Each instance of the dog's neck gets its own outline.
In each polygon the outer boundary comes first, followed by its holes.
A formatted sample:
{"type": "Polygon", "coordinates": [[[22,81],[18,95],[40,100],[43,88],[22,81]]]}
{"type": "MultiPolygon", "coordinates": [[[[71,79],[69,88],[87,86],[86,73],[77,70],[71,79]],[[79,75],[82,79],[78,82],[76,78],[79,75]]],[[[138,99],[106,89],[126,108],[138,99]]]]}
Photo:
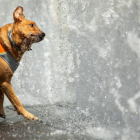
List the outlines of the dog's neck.
{"type": "Polygon", "coordinates": [[[14,58],[18,61],[20,61],[24,53],[25,52],[31,50],[30,47],[31,49],[31,42],[27,37],[23,39],[23,35],[22,37],[20,36],[18,35],[20,34],[12,33],[11,28],[10,29],[8,33],[8,36],[13,49],[15,54],[16,54],[16,58],[14,58]]]}
{"type": "Polygon", "coordinates": [[[19,51],[21,51],[21,48],[16,45],[12,38],[12,36],[11,27],[8,33],[8,37],[13,47],[17,49],[19,51]]]}

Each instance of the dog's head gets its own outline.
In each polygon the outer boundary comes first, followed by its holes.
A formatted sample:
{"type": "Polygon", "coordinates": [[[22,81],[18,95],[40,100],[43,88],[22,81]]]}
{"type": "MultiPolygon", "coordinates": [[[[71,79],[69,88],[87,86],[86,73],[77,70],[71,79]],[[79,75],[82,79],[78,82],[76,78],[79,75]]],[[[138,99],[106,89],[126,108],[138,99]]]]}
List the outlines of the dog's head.
{"type": "Polygon", "coordinates": [[[26,40],[27,43],[30,44],[38,42],[44,39],[45,35],[45,33],[38,28],[35,22],[31,21],[26,19],[23,13],[23,8],[19,6],[19,7],[16,8],[13,14],[14,20],[14,22],[12,32],[14,40],[18,43],[16,44],[24,43],[21,41],[26,40]]]}

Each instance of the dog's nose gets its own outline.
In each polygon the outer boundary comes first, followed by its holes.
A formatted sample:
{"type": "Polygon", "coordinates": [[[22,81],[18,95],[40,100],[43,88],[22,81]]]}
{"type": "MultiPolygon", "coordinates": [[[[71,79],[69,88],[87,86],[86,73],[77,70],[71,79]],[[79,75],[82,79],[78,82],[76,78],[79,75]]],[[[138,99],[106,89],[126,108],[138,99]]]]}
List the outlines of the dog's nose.
{"type": "Polygon", "coordinates": [[[45,37],[45,33],[43,31],[42,36],[43,37],[45,37]]]}

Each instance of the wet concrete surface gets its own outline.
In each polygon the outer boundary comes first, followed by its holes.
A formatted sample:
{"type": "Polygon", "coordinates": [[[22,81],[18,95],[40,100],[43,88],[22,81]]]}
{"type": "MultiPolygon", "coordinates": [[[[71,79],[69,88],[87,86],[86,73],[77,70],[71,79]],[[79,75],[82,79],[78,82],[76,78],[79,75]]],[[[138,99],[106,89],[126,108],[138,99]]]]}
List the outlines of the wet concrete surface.
{"type": "Polygon", "coordinates": [[[59,106],[60,105],[56,106],[61,110],[56,110],[56,107],[45,107],[41,106],[35,107],[26,107],[26,109],[32,113],[37,115],[41,120],[39,121],[31,121],[24,119],[21,115],[17,115],[17,114],[12,107],[7,107],[5,108],[5,112],[7,116],[6,119],[0,119],[0,140],[27,140],[68,140],[76,139],[77,140],[86,139],[90,140],[94,138],[90,136],[80,132],[82,130],[83,132],[85,123],[82,124],[86,118],[76,118],[75,114],[70,115],[70,114],[65,115],[71,110],[69,108],[66,112],[67,107],[59,106]],[[75,118],[71,118],[72,115],[75,118]]]}
{"type": "Polygon", "coordinates": [[[68,106],[54,105],[52,106],[42,106],[26,107],[26,109],[40,118],[40,121],[31,121],[24,119],[21,115],[17,115],[17,114],[12,107],[6,107],[5,110],[7,117],[6,119],[0,119],[0,140],[54,140],[131,140],[129,139],[138,140],[140,136],[139,132],[133,129],[130,134],[130,130],[129,132],[127,128],[122,127],[122,124],[117,125],[114,121],[109,123],[99,119],[96,114],[92,115],[91,114],[92,110],[81,110],[77,107],[73,106],[68,106]]]}

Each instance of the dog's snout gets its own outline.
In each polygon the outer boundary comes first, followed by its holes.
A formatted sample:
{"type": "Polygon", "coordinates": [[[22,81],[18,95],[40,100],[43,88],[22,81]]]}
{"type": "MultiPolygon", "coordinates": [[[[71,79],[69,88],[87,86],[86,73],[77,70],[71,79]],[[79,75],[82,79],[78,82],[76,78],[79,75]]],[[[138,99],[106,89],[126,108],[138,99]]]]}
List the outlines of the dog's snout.
{"type": "Polygon", "coordinates": [[[43,37],[45,37],[45,33],[43,31],[42,36],[43,37]]]}
{"type": "Polygon", "coordinates": [[[39,35],[39,37],[41,40],[45,37],[45,33],[44,32],[40,32],[42,33],[39,35]]]}

